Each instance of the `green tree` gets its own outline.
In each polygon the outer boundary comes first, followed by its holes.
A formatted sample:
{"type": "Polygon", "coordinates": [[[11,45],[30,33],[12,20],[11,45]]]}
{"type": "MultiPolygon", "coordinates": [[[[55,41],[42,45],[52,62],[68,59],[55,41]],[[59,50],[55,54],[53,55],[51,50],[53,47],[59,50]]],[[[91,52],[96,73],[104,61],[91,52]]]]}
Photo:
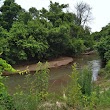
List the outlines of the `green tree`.
{"type": "MultiPolygon", "coordinates": [[[[42,54],[48,47],[45,42],[45,44],[39,39],[40,40],[36,40],[36,39],[32,34],[28,32],[28,29],[27,24],[26,26],[23,22],[19,23],[21,22],[17,22],[15,23],[14,23],[10,31],[11,35],[10,36],[8,39],[9,46],[8,48],[10,49],[10,53],[7,53],[6,58],[7,60],[12,62],[12,63],[21,61],[26,60],[28,60],[32,58],[35,58],[36,55],[36,59],[40,59],[42,56],[42,54]]],[[[4,54],[6,54],[5,52],[4,54]]]]}
{"type": "Polygon", "coordinates": [[[32,18],[32,17],[29,12],[28,12],[23,9],[22,10],[18,15],[17,20],[17,22],[24,22],[22,23],[27,24],[32,18]]]}
{"type": "Polygon", "coordinates": [[[8,30],[6,30],[1,27],[0,28],[0,54],[4,53],[4,52],[8,51],[8,47],[7,49],[8,45],[8,41],[7,38],[9,37],[9,33],[6,31],[8,30]]]}
{"type": "Polygon", "coordinates": [[[97,44],[97,48],[100,55],[102,59],[102,60],[106,61],[110,60],[110,35],[108,36],[104,37],[106,38],[101,38],[100,42],[97,44]]]}
{"type": "Polygon", "coordinates": [[[49,48],[48,52],[49,51],[51,54],[53,56],[59,57],[57,56],[62,55],[66,54],[67,50],[69,46],[69,40],[70,36],[69,38],[69,32],[68,27],[67,27],[63,25],[62,26],[55,28],[50,29],[47,40],[48,40],[49,48]],[[65,50],[62,49],[65,48],[65,50]]]}
{"type": "Polygon", "coordinates": [[[88,28],[80,26],[77,23],[77,18],[75,14],[67,11],[62,11],[67,8],[68,8],[68,4],[60,4],[56,2],[54,4],[51,0],[50,2],[49,11],[44,8],[41,9],[43,10],[37,10],[37,9],[33,7],[28,10],[30,11],[26,11],[23,9],[12,0],[5,0],[4,4],[1,8],[2,10],[0,19],[4,17],[2,16],[5,15],[9,16],[7,9],[10,10],[11,14],[10,13],[11,18],[10,21],[4,19],[5,22],[5,23],[1,20],[2,25],[1,30],[0,30],[2,34],[0,36],[2,41],[0,44],[1,48],[0,49],[2,53],[2,57],[6,60],[12,63],[29,60],[39,60],[66,55],[72,56],[73,55],[79,54],[85,50],[87,48],[92,48],[93,44],[92,36],[91,38],[90,35],[90,31],[88,28]],[[2,28],[7,28],[3,26],[6,22],[7,23],[8,29],[9,32],[8,32],[2,28]],[[13,10],[11,10],[11,6],[15,6],[13,10]],[[6,38],[4,37],[7,36],[6,38]]]}
{"type": "Polygon", "coordinates": [[[29,12],[32,18],[35,19],[39,17],[40,15],[39,14],[39,10],[35,9],[37,8],[31,7],[29,10],[29,12]]]}
{"type": "Polygon", "coordinates": [[[65,4],[61,4],[60,6],[60,4],[56,2],[54,4],[51,0],[50,2],[49,11],[47,11],[47,10],[43,8],[41,11],[41,16],[42,16],[48,20],[52,23],[54,27],[58,27],[61,23],[62,24],[64,18],[64,14],[63,9],[67,8],[68,7],[67,3],[65,6],[65,4]]]}
{"type": "Polygon", "coordinates": [[[9,30],[12,26],[13,22],[16,21],[18,13],[20,12],[21,8],[21,6],[17,4],[16,4],[14,0],[5,0],[4,3],[0,8],[0,13],[1,11],[0,18],[0,24],[1,26],[9,31],[9,30]]]}

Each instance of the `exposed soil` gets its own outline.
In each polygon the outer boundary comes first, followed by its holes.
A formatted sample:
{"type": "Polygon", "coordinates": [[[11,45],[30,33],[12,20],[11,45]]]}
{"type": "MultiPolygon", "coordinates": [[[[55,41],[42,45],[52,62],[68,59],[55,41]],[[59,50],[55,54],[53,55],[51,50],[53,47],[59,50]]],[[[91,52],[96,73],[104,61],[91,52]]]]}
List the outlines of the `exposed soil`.
{"type": "MultiPolygon", "coordinates": [[[[58,58],[48,62],[49,66],[49,68],[56,68],[61,66],[66,65],[72,62],[73,62],[73,58],[69,57],[62,57],[58,58]]],[[[21,65],[13,67],[17,70],[22,71],[24,71],[29,70],[27,71],[32,72],[36,71],[37,65],[37,63],[34,64],[24,65],[19,66],[21,65]]],[[[11,74],[12,73],[8,73],[6,72],[2,74],[7,75],[11,74]]]]}
{"type": "Polygon", "coordinates": [[[83,55],[88,55],[96,53],[96,51],[94,50],[90,51],[88,51],[84,53],[81,54],[83,55]]]}

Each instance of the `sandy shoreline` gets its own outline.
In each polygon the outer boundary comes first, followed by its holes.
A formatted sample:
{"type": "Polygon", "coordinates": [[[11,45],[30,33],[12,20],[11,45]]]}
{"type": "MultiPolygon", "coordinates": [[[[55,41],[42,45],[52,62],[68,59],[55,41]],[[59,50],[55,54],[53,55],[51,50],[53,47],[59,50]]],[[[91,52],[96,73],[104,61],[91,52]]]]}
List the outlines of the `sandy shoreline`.
{"type": "MultiPolygon", "coordinates": [[[[61,66],[66,65],[72,62],[73,62],[73,58],[71,57],[62,57],[58,58],[48,62],[49,66],[49,68],[56,68],[61,66]]],[[[25,72],[27,69],[29,72],[33,72],[36,71],[37,65],[37,63],[33,64],[27,65],[15,67],[16,70],[23,71],[25,72]]],[[[4,72],[3,75],[6,75],[15,74],[13,73],[4,72]]],[[[18,73],[18,72],[17,71],[17,73],[18,73]]]]}

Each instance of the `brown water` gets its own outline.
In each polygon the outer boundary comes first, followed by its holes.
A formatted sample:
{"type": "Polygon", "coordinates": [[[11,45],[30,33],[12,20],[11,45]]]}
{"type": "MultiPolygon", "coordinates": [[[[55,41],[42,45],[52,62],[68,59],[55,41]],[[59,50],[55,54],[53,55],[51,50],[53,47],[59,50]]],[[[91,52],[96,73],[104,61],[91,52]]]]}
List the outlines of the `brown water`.
{"type": "MultiPolygon", "coordinates": [[[[99,58],[98,54],[94,54],[90,55],[82,55],[78,57],[74,58],[74,60],[71,64],[64,66],[59,67],[50,69],[50,75],[49,73],[50,78],[49,83],[49,91],[58,92],[60,92],[63,87],[66,86],[69,81],[69,75],[71,75],[72,69],[71,67],[73,63],[77,63],[79,70],[81,67],[82,69],[84,65],[89,65],[91,67],[93,75],[93,80],[97,80],[98,71],[100,70],[101,65],[100,56],[99,58]]],[[[6,82],[6,84],[8,87],[9,92],[12,93],[13,93],[18,85],[24,86],[24,77],[25,79],[24,75],[11,75],[6,82]]]]}

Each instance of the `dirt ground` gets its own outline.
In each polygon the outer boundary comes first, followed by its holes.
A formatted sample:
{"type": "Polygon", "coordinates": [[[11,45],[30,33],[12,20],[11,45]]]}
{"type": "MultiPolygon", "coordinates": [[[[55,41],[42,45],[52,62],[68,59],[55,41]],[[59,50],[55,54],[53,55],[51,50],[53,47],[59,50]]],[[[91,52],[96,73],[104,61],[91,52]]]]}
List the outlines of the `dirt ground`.
{"type": "MultiPolygon", "coordinates": [[[[59,58],[58,58],[48,62],[49,68],[56,68],[61,66],[66,65],[72,62],[73,62],[73,58],[69,57],[61,57],[59,58]]],[[[25,71],[23,72],[27,71],[32,72],[36,71],[37,65],[37,63],[33,64],[31,64],[22,66],[14,67],[16,70],[21,71],[25,71]]],[[[6,75],[11,74],[6,72],[3,74],[6,75]]]]}

